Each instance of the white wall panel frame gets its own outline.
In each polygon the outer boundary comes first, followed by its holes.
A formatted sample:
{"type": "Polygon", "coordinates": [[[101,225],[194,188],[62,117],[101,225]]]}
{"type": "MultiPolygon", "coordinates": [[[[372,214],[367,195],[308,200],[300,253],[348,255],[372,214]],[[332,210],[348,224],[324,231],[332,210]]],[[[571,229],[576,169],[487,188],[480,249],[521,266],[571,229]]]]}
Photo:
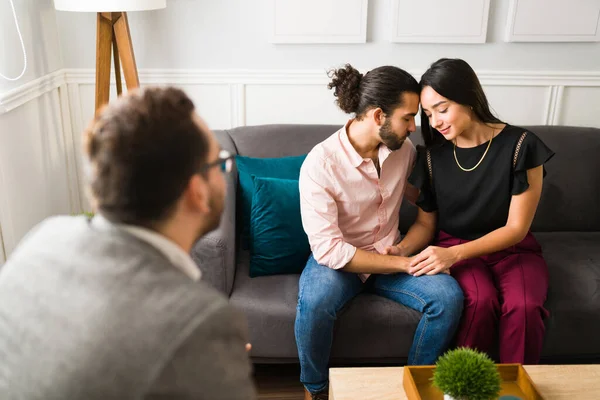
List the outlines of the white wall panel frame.
{"type": "Polygon", "coordinates": [[[275,44],[310,43],[366,43],[368,0],[272,0],[272,29],[270,42],[275,44]]]}
{"type": "Polygon", "coordinates": [[[600,41],[600,0],[510,0],[505,36],[505,41],[510,42],[593,42],[600,41]]]}
{"type": "Polygon", "coordinates": [[[391,10],[390,14],[391,20],[391,42],[408,43],[486,43],[489,14],[490,0],[423,0],[419,1],[409,0],[390,0],[391,10]]]}

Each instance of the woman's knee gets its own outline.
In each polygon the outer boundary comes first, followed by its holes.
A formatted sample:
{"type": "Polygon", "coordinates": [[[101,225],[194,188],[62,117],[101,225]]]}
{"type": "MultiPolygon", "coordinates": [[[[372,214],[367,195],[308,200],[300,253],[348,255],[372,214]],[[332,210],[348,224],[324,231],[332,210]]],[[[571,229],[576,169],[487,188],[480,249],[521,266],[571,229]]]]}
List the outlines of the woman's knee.
{"type": "Polygon", "coordinates": [[[465,303],[465,309],[469,308],[475,310],[479,313],[485,313],[491,315],[495,315],[499,312],[500,306],[499,300],[496,294],[484,293],[486,294],[481,294],[474,297],[469,297],[465,303]]]}
{"type": "Polygon", "coordinates": [[[533,299],[513,298],[509,297],[504,300],[504,302],[502,306],[504,315],[526,316],[527,318],[544,317],[547,313],[543,305],[543,301],[537,301],[533,299]]]}
{"type": "Polygon", "coordinates": [[[499,309],[499,303],[498,292],[493,288],[487,288],[476,285],[473,287],[465,288],[464,293],[465,303],[465,308],[476,308],[479,310],[494,311],[499,309]]]}

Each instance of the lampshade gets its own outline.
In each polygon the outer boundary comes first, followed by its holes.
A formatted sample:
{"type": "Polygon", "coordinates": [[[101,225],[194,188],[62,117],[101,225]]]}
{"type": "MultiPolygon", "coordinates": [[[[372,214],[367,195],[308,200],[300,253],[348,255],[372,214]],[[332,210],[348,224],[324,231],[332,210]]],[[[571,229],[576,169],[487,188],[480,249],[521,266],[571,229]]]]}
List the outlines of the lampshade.
{"type": "Polygon", "coordinates": [[[166,7],[166,0],[54,0],[55,9],[63,11],[90,12],[121,12],[138,11],[160,9],[166,7]]]}

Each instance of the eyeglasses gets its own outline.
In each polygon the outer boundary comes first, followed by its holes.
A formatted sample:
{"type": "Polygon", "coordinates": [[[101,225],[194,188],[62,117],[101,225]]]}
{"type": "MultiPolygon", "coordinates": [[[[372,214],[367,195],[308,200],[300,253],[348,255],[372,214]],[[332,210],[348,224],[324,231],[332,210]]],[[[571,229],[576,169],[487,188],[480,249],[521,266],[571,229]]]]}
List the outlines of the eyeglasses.
{"type": "Polygon", "coordinates": [[[223,173],[230,173],[232,169],[233,165],[233,157],[234,157],[231,153],[226,150],[221,150],[218,155],[218,158],[214,162],[208,163],[201,167],[200,172],[203,172],[213,167],[220,166],[220,168],[223,173]]]}

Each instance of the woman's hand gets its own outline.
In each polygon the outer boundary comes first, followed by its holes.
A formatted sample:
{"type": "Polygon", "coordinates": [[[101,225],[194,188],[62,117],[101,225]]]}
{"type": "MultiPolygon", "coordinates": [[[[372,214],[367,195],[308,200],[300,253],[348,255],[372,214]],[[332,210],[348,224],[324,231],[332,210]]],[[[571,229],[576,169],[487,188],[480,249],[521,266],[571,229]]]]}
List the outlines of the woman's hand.
{"type": "Polygon", "coordinates": [[[454,264],[459,261],[459,258],[456,251],[452,248],[445,248],[434,246],[429,246],[411,260],[409,267],[409,274],[414,276],[429,275],[435,275],[439,273],[450,273],[449,269],[454,264]]]}

